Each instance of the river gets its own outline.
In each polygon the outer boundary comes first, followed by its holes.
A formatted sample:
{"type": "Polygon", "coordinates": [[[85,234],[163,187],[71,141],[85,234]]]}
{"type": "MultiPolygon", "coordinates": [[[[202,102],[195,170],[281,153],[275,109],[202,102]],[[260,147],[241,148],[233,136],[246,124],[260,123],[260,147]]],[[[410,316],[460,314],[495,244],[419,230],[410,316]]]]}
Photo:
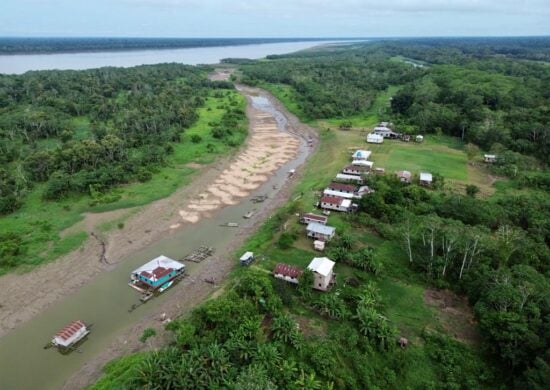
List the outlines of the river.
{"type": "MultiPolygon", "coordinates": [[[[127,285],[131,271],[147,261],[161,254],[178,259],[202,245],[212,246],[225,257],[237,238],[250,229],[251,222],[241,217],[253,208],[259,210],[275,206],[274,199],[288,181],[288,171],[303,164],[310,150],[302,138],[297,156],[278,169],[267,182],[237,204],[220,209],[212,218],[204,218],[196,224],[184,226],[171,235],[129,256],[111,271],[104,272],[74,294],[56,303],[34,318],[0,339],[0,388],[6,390],[47,389],[59,389],[67,379],[87,362],[114,342],[115,338],[141,319],[152,315],[163,302],[167,302],[174,293],[181,293],[198,281],[192,281],[202,264],[187,263],[188,277],[162,295],[131,312],[127,311],[132,305],[139,302],[137,292],[127,285]],[[60,328],[76,318],[94,324],[91,335],[82,345],[80,353],[75,352],[64,356],[52,349],[46,350],[42,348],[60,328]],[[251,197],[268,193],[270,198],[262,204],[252,204],[251,197]],[[242,225],[238,228],[221,227],[229,221],[239,221],[242,225]]],[[[292,130],[287,127],[287,118],[267,97],[248,95],[248,100],[258,112],[271,115],[276,121],[280,131],[292,130]]],[[[40,294],[40,286],[36,286],[36,294],[40,294]]]]}
{"type": "Polygon", "coordinates": [[[242,58],[257,59],[272,54],[283,54],[301,50],[324,44],[335,43],[334,41],[275,43],[196,48],[154,50],[118,51],[78,53],[0,55],[0,73],[11,74],[21,74],[28,71],[37,70],[67,69],[78,70],[96,68],[108,66],[123,67],[128,67],[146,64],[171,63],[180,63],[192,65],[203,64],[215,64],[224,58],[242,58]]]}

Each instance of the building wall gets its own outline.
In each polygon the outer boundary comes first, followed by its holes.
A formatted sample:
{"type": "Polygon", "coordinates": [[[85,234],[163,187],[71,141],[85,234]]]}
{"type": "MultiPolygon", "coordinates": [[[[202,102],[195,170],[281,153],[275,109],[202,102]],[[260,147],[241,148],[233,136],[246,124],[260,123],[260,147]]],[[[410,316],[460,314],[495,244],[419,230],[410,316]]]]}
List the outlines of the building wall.
{"type": "Polygon", "coordinates": [[[140,274],[138,276],[140,280],[155,288],[159,287],[168,281],[175,276],[176,276],[176,270],[173,270],[173,271],[166,275],[161,278],[155,282],[154,282],[140,274]]]}
{"type": "Polygon", "coordinates": [[[314,281],[314,285],[313,287],[318,290],[326,291],[329,285],[331,279],[332,273],[326,277],[322,275],[315,272],[314,273],[315,278],[314,281]]]}

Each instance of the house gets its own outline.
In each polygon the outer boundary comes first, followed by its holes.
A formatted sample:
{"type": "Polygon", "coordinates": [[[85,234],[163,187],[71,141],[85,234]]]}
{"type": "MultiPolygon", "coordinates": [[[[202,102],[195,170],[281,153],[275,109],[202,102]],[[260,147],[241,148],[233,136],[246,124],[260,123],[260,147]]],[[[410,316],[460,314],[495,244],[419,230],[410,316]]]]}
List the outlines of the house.
{"type": "Polygon", "coordinates": [[[373,133],[381,136],[385,138],[395,139],[399,137],[399,134],[394,132],[393,130],[386,126],[379,126],[381,125],[377,126],[373,129],[373,133]]]}
{"type": "Polygon", "coordinates": [[[335,275],[333,271],[335,264],[335,262],[325,257],[320,258],[314,258],[310,263],[307,268],[313,272],[315,277],[314,282],[313,288],[323,291],[327,291],[335,282],[335,275]]]}
{"type": "Polygon", "coordinates": [[[308,237],[313,238],[317,240],[328,242],[334,237],[336,230],[334,227],[328,226],[313,222],[312,222],[306,227],[308,237]]]}
{"type": "Polygon", "coordinates": [[[356,190],[357,189],[355,185],[349,184],[339,183],[335,182],[331,182],[329,186],[328,185],[328,189],[334,191],[338,191],[350,194],[354,194],[356,190]]]}
{"type": "Polygon", "coordinates": [[[496,162],[497,156],[495,155],[489,154],[485,154],[484,157],[484,161],[487,163],[492,163],[496,162]]]}
{"type": "Polygon", "coordinates": [[[352,156],[353,160],[368,160],[371,154],[371,151],[362,150],[358,150],[354,152],[352,156]]]}
{"type": "Polygon", "coordinates": [[[175,278],[185,272],[185,265],[165,256],[159,256],[135,270],[131,272],[131,282],[134,284],[141,284],[143,287],[156,290],[168,283],[175,278]]]}
{"type": "Polygon", "coordinates": [[[374,192],[374,190],[367,186],[361,186],[356,193],[356,198],[360,198],[365,195],[374,192]]]}
{"type": "Polygon", "coordinates": [[[302,275],[303,271],[296,267],[282,263],[278,263],[273,271],[273,277],[286,281],[290,283],[297,284],[299,283],[299,277],[302,275]]]}
{"type": "Polygon", "coordinates": [[[348,192],[337,191],[329,189],[325,189],[323,192],[323,195],[328,196],[337,197],[341,198],[350,199],[354,198],[354,194],[346,193],[348,192]]]}
{"type": "Polygon", "coordinates": [[[325,242],[320,240],[314,240],[314,249],[318,251],[324,251],[325,247],[325,242]]]}
{"type": "MultiPolygon", "coordinates": [[[[342,171],[342,173],[352,175],[361,175],[366,174],[370,171],[370,167],[366,165],[353,165],[353,164],[345,167],[342,171]]],[[[372,163],[371,161],[371,165],[372,167],[372,163]]]]}
{"type": "Polygon", "coordinates": [[[303,214],[300,218],[300,223],[304,224],[308,224],[312,222],[315,222],[324,225],[326,225],[328,218],[328,217],[315,214],[311,213],[305,213],[307,214],[303,214]]]}
{"type": "Polygon", "coordinates": [[[382,135],[374,133],[369,133],[367,136],[367,143],[381,144],[384,140],[384,138],[382,135]]]}
{"type": "Polygon", "coordinates": [[[66,326],[60,331],[55,335],[51,342],[55,346],[59,348],[69,348],[81,340],[90,333],[85,324],[82,321],[78,320],[72,322],[66,326]]]}
{"type": "Polygon", "coordinates": [[[399,178],[401,182],[406,183],[410,183],[411,181],[412,176],[411,172],[407,171],[400,171],[396,173],[397,177],[399,178]]]}
{"type": "Polygon", "coordinates": [[[385,173],[385,169],[380,167],[376,168],[374,170],[375,175],[376,174],[383,174],[385,173]]]}
{"type": "Polygon", "coordinates": [[[421,173],[420,174],[420,184],[424,186],[431,186],[432,184],[433,178],[431,173],[427,173],[423,172],[421,173]]]}
{"type": "Polygon", "coordinates": [[[350,199],[340,198],[342,197],[328,196],[326,195],[321,198],[320,203],[320,208],[326,209],[346,212],[350,211],[352,207],[352,202],[350,199]]]}
{"type": "Polygon", "coordinates": [[[404,136],[403,134],[402,140],[405,142],[410,142],[411,138],[411,136],[407,134],[405,134],[404,136]]]}
{"type": "Polygon", "coordinates": [[[366,167],[370,169],[373,165],[373,163],[372,161],[360,160],[353,160],[351,165],[358,166],[366,167]]]}
{"type": "Polygon", "coordinates": [[[363,178],[362,180],[361,176],[345,174],[339,173],[341,174],[337,174],[335,178],[340,181],[345,182],[354,182],[358,184],[362,184],[363,182],[363,178]]]}
{"type": "Polygon", "coordinates": [[[424,138],[425,137],[421,135],[417,135],[415,139],[416,141],[416,142],[420,143],[423,142],[424,138]]]}

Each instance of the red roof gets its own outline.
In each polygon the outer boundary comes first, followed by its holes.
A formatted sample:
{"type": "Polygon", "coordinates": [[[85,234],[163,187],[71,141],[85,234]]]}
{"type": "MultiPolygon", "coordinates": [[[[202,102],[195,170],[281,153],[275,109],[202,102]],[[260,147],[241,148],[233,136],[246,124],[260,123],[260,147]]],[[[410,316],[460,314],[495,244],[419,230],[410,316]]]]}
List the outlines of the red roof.
{"type": "Polygon", "coordinates": [[[306,219],[305,218],[322,222],[326,222],[328,218],[326,216],[322,216],[311,213],[307,213],[302,216],[302,218],[306,219]]]}
{"type": "Polygon", "coordinates": [[[329,186],[330,189],[339,191],[348,192],[355,192],[356,190],[356,186],[349,184],[347,184],[332,182],[329,186]]]}
{"type": "Polygon", "coordinates": [[[71,337],[81,329],[85,327],[85,325],[82,321],[78,320],[74,321],[68,325],[56,334],[56,336],[62,338],[63,340],[67,340],[71,337]]]}
{"type": "Polygon", "coordinates": [[[330,196],[326,195],[321,198],[321,203],[325,203],[337,205],[340,205],[344,198],[334,196],[330,196]]]}
{"type": "Polygon", "coordinates": [[[289,265],[281,263],[277,264],[273,272],[275,274],[279,274],[288,277],[293,278],[297,278],[302,275],[303,271],[300,269],[296,267],[289,265]]]}
{"type": "Polygon", "coordinates": [[[159,279],[173,271],[173,270],[174,269],[161,267],[160,266],[156,268],[151,272],[145,271],[140,272],[142,273],[140,274],[148,279],[152,280],[153,277],[158,280],[159,279]]]}

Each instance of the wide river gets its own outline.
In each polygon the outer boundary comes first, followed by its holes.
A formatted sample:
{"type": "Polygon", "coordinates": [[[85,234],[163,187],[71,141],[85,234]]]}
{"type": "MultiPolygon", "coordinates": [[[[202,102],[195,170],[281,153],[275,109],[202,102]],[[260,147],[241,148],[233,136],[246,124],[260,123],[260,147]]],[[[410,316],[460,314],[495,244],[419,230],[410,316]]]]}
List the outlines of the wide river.
{"type": "Polygon", "coordinates": [[[33,70],[72,69],[76,70],[97,68],[107,66],[128,67],[146,64],[171,63],[180,63],[192,65],[203,64],[214,64],[225,58],[242,58],[257,59],[272,54],[283,54],[301,50],[324,44],[335,43],[334,41],[276,43],[196,48],[153,50],[119,51],[81,53],[0,55],[0,73],[9,74],[20,74],[33,70]]]}

